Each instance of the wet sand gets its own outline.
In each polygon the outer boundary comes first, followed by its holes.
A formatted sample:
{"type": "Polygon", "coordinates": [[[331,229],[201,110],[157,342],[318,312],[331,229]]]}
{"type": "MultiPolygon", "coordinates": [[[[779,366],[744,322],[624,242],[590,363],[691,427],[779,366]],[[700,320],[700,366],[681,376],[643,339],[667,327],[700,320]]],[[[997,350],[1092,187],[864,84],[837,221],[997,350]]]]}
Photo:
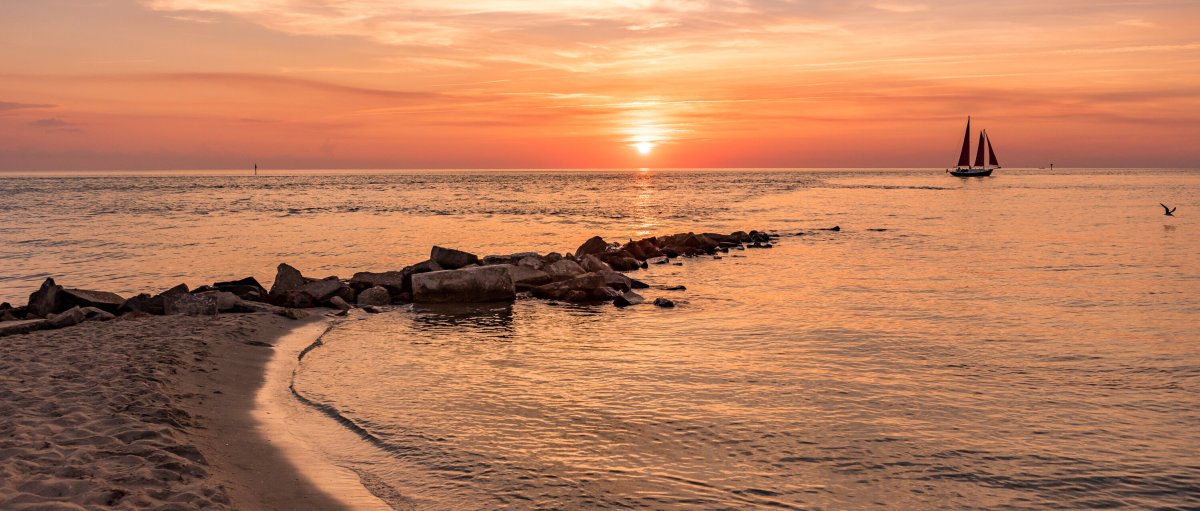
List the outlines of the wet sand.
{"type": "Polygon", "coordinates": [[[306,446],[303,421],[330,421],[314,411],[309,415],[284,399],[296,354],[326,330],[322,316],[299,322],[268,314],[227,314],[214,317],[126,317],[107,322],[91,322],[68,328],[0,338],[0,509],[157,509],[323,510],[380,508],[382,504],[357,483],[352,472],[328,464],[306,446]]]}

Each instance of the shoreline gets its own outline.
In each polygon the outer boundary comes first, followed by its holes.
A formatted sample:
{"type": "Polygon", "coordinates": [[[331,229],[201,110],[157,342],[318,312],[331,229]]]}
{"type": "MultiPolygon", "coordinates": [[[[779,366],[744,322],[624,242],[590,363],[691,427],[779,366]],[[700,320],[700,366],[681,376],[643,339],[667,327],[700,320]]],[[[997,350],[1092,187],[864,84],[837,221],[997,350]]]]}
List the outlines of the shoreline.
{"type": "Polygon", "coordinates": [[[243,510],[387,510],[391,508],[367,491],[354,472],[317,455],[308,430],[322,432],[339,426],[292,398],[289,387],[297,353],[325,332],[331,321],[319,315],[298,323],[269,313],[202,316],[131,317],[3,338],[0,342],[0,509],[41,509],[48,505],[63,509],[108,508],[236,509],[243,510]]]}
{"type": "Polygon", "coordinates": [[[273,349],[259,351],[263,356],[240,360],[232,352],[226,355],[225,365],[233,368],[234,378],[225,382],[236,387],[236,394],[227,391],[239,413],[221,414],[217,411],[228,404],[213,400],[206,402],[201,409],[210,413],[213,418],[205,429],[194,435],[202,451],[212,452],[213,465],[224,469],[218,475],[237,509],[281,510],[303,510],[390,511],[389,507],[367,491],[352,471],[335,465],[317,452],[311,441],[312,431],[338,427],[331,420],[306,408],[291,395],[290,387],[299,352],[317,340],[330,328],[332,323],[328,318],[315,315],[291,325],[286,323],[271,342],[273,349]]]}

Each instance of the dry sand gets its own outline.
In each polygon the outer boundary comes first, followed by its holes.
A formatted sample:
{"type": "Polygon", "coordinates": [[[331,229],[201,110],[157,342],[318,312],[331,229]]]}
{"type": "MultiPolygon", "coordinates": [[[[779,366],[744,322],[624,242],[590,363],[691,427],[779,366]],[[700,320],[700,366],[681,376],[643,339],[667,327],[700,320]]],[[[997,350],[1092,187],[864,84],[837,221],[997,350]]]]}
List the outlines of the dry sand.
{"type": "Polygon", "coordinates": [[[232,314],[215,317],[125,317],[107,322],[92,322],[64,329],[0,338],[0,510],[83,509],[226,509],[333,510],[351,507],[311,485],[312,469],[302,474],[291,462],[297,458],[272,442],[254,408],[262,399],[266,370],[279,338],[299,326],[310,336],[324,331],[311,322],[298,322],[267,314],[232,314]]]}

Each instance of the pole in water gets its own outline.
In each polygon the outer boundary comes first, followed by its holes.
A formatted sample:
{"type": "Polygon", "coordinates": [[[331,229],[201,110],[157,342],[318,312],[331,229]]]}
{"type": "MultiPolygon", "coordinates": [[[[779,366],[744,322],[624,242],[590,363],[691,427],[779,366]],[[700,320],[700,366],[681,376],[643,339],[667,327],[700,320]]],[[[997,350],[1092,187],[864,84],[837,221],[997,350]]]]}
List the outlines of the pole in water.
{"type": "Polygon", "coordinates": [[[257,171],[258,167],[256,163],[254,165],[254,175],[257,175],[257,171]]]}
{"type": "Polygon", "coordinates": [[[1050,170],[1053,170],[1054,166],[1054,163],[1051,163],[1050,166],[1050,170]]]}

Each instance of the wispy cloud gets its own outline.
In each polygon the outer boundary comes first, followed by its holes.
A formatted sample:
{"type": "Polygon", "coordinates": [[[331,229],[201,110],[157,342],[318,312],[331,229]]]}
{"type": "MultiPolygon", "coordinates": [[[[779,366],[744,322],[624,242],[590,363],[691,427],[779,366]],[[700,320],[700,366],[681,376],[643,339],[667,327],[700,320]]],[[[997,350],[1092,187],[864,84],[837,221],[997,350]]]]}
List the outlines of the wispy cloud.
{"type": "Polygon", "coordinates": [[[39,109],[52,108],[56,105],[46,104],[36,104],[4,101],[0,101],[0,112],[27,109],[39,109]]]}

